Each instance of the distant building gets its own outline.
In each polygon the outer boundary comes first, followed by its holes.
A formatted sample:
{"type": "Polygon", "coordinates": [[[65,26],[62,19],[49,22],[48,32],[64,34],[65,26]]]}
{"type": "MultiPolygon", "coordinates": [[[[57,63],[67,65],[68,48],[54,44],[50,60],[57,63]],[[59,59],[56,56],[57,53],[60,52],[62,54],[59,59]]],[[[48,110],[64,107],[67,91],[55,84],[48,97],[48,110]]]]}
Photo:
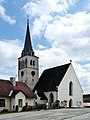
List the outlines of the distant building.
{"type": "Polygon", "coordinates": [[[90,107],[90,94],[84,94],[83,97],[83,106],[86,107],[90,107]]]}

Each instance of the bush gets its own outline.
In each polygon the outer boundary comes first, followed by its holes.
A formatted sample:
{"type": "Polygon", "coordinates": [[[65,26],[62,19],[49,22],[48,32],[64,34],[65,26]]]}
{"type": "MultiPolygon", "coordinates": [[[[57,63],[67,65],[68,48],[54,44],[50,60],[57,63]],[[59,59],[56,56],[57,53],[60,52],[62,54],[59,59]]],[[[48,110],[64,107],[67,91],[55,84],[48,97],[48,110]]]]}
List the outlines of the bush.
{"type": "Polygon", "coordinates": [[[28,111],[32,110],[32,106],[23,106],[22,111],[28,111]]]}
{"type": "Polygon", "coordinates": [[[56,100],[54,104],[54,108],[59,108],[60,106],[60,101],[58,100],[56,100]]]}
{"type": "Polygon", "coordinates": [[[46,105],[44,104],[37,104],[36,109],[41,110],[42,109],[46,109],[46,105]]]}
{"type": "Polygon", "coordinates": [[[4,109],[0,111],[3,112],[1,113],[8,112],[8,109],[4,109]]]}

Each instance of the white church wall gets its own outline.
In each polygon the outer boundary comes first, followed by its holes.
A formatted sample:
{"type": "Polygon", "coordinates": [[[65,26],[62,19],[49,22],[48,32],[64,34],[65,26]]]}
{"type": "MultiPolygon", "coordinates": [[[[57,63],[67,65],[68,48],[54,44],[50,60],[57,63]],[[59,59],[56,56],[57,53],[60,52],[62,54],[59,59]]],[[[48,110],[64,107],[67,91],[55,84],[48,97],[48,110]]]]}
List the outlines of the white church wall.
{"type": "Polygon", "coordinates": [[[41,100],[41,97],[38,96],[36,92],[37,99],[35,99],[35,103],[38,105],[39,104],[46,104],[46,100],[41,100]]]}
{"type": "Polygon", "coordinates": [[[26,98],[26,104],[27,102],[29,106],[35,106],[35,100],[37,99],[31,98],[33,99],[29,98],[26,98]]]}
{"type": "Polygon", "coordinates": [[[26,99],[25,95],[21,92],[20,91],[17,95],[16,93],[15,100],[15,106],[18,105],[19,111],[21,111],[23,106],[25,106],[26,100],[26,99]],[[19,102],[18,101],[20,98],[22,101],[22,106],[19,106],[19,102]]]}
{"type": "Polygon", "coordinates": [[[69,107],[69,100],[72,99],[72,107],[82,107],[83,105],[83,91],[80,84],[78,79],[76,75],[72,65],[70,65],[62,81],[61,82],[59,87],[58,88],[58,98],[61,102],[62,101],[66,100],[67,102],[67,107],[69,107]],[[71,80],[73,84],[73,86],[72,91],[73,89],[72,93],[73,91],[72,95],[69,95],[69,84],[71,80]]]}
{"type": "Polygon", "coordinates": [[[14,111],[15,109],[15,98],[11,98],[11,111],[14,111]]]}
{"type": "Polygon", "coordinates": [[[39,68],[38,57],[34,56],[25,56],[20,58],[19,57],[19,62],[20,68],[19,66],[18,75],[19,81],[25,82],[32,90],[38,81],[39,73],[39,68]],[[25,64],[25,59],[27,61],[25,64]],[[32,72],[33,70],[33,74],[32,72]],[[22,73],[23,71],[23,75],[22,73]]]}
{"type": "Polygon", "coordinates": [[[58,95],[56,91],[52,91],[48,92],[44,92],[45,96],[48,98],[48,102],[50,102],[50,94],[52,93],[54,98],[53,101],[54,99],[53,103],[54,102],[58,99],[58,95]]]}

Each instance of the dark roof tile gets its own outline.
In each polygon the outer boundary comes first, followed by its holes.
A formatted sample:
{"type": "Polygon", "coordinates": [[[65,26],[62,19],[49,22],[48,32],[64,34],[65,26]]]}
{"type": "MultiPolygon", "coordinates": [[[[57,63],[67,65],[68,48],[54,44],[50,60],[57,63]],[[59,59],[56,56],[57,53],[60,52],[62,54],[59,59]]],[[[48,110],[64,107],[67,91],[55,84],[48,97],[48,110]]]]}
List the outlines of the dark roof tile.
{"type": "Polygon", "coordinates": [[[41,92],[50,91],[57,91],[57,85],[58,87],[61,82],[67,70],[71,63],[70,63],[68,64],[67,64],[59,66],[44,70],[44,71],[40,77],[38,82],[35,87],[34,90],[41,91],[39,92],[43,91],[41,92]]]}

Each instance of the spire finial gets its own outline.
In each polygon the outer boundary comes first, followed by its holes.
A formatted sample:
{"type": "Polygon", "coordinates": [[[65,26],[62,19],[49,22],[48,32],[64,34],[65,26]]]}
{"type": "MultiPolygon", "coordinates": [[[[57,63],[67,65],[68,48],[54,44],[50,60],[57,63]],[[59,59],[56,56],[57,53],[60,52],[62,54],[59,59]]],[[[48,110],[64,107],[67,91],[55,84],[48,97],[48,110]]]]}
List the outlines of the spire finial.
{"type": "Polygon", "coordinates": [[[70,63],[72,63],[72,60],[70,58],[70,63]]]}
{"type": "Polygon", "coordinates": [[[29,15],[27,15],[27,27],[29,24],[29,15]]]}

